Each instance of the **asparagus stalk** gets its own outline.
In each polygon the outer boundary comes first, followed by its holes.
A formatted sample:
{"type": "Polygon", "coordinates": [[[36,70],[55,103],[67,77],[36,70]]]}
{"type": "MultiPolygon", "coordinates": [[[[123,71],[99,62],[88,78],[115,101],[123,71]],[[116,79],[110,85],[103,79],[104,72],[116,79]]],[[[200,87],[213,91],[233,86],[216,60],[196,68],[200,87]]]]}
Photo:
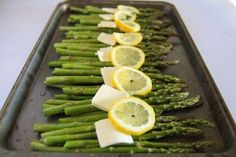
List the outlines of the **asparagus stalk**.
{"type": "Polygon", "coordinates": [[[87,132],[93,131],[95,130],[95,126],[93,125],[83,125],[85,126],[80,126],[76,127],[66,128],[55,130],[42,133],[41,135],[43,138],[49,136],[63,135],[68,134],[75,134],[87,132]]]}
{"type": "Polygon", "coordinates": [[[162,114],[162,113],[166,111],[170,111],[182,109],[193,107],[200,105],[202,103],[196,103],[199,102],[200,98],[200,96],[196,96],[196,97],[189,98],[185,100],[176,102],[172,102],[168,104],[162,104],[157,106],[153,106],[153,110],[154,109],[157,116],[162,114]]]}
{"type": "MultiPolygon", "coordinates": [[[[71,46],[74,47],[79,47],[81,48],[77,50],[83,51],[82,50],[86,49],[90,50],[88,48],[92,48],[96,49],[94,48],[98,49],[104,47],[108,46],[107,45],[99,43],[82,43],[84,44],[80,43],[55,43],[54,46],[56,48],[61,48],[66,49],[71,46]]],[[[92,52],[90,51],[88,51],[90,52],[92,52]]],[[[93,52],[93,49],[92,51],[93,52]]]]}
{"type": "Polygon", "coordinates": [[[71,50],[60,48],[56,48],[56,53],[60,54],[61,55],[65,55],[69,56],[67,55],[73,56],[88,57],[97,57],[95,53],[96,52],[88,52],[76,50],[71,50]]]}
{"type": "MultiPolygon", "coordinates": [[[[149,93],[148,95],[144,96],[144,98],[147,97],[153,97],[161,95],[165,95],[175,93],[182,91],[183,87],[181,85],[177,84],[173,85],[172,87],[172,85],[170,86],[166,86],[166,88],[158,89],[156,91],[154,90],[156,92],[149,93]]],[[[155,90],[155,85],[154,88],[155,90]]]]}
{"type": "Polygon", "coordinates": [[[107,113],[103,113],[99,114],[86,116],[70,117],[64,118],[59,118],[59,122],[62,123],[78,122],[94,122],[102,119],[107,118],[107,113]]]}
{"type": "Polygon", "coordinates": [[[99,61],[99,59],[94,57],[86,57],[72,56],[62,56],[58,59],[61,61],[79,61],[83,60],[82,61],[86,60],[89,61],[87,60],[92,61],[99,61]]]}
{"type": "Polygon", "coordinates": [[[72,140],[70,141],[66,141],[63,147],[68,149],[75,148],[90,148],[99,147],[99,143],[98,140],[72,140]]]}
{"type": "Polygon", "coordinates": [[[45,103],[43,104],[42,105],[42,109],[50,108],[51,107],[55,107],[57,105],[54,105],[45,103]]]}
{"type": "Polygon", "coordinates": [[[70,76],[88,76],[90,75],[101,76],[101,72],[100,69],[89,69],[85,70],[81,69],[69,69],[55,68],[53,72],[52,71],[53,75],[70,76]]]}
{"type": "Polygon", "coordinates": [[[34,142],[31,143],[31,147],[35,150],[41,151],[52,152],[66,152],[85,153],[109,153],[107,152],[114,153],[131,153],[129,154],[138,153],[185,153],[196,152],[192,149],[186,148],[171,148],[167,149],[161,148],[152,148],[134,147],[112,147],[102,148],[98,147],[92,148],[74,149],[67,149],[63,147],[53,146],[48,146],[42,143],[34,141],[34,142]]]}
{"type": "Polygon", "coordinates": [[[71,95],[61,94],[58,94],[54,95],[55,100],[56,99],[67,100],[79,100],[90,99],[94,96],[88,95],[82,95],[84,96],[78,95],[80,96],[76,95],[71,95]]]}
{"type": "Polygon", "coordinates": [[[94,107],[90,104],[89,105],[77,106],[65,107],[64,112],[66,115],[77,116],[83,113],[86,113],[94,111],[98,111],[100,110],[94,107]]]}
{"type": "Polygon", "coordinates": [[[98,90],[100,87],[98,86],[94,86],[88,87],[90,86],[85,87],[81,86],[70,86],[66,87],[62,88],[62,89],[65,94],[74,95],[95,95],[98,90]]]}
{"type": "Polygon", "coordinates": [[[156,122],[159,123],[159,122],[162,123],[168,123],[173,121],[177,121],[180,119],[178,117],[174,116],[157,116],[156,118],[156,122]]]}
{"type": "Polygon", "coordinates": [[[84,132],[86,133],[74,134],[64,134],[60,135],[48,136],[43,138],[43,143],[44,143],[48,145],[59,145],[59,144],[63,145],[66,141],[73,140],[81,140],[86,139],[84,140],[93,139],[97,139],[97,137],[96,132],[84,132]]]}
{"type": "Polygon", "coordinates": [[[173,128],[168,130],[156,131],[152,131],[142,135],[138,136],[134,136],[134,139],[137,140],[141,141],[146,140],[158,139],[169,136],[180,136],[184,137],[182,136],[189,137],[196,137],[202,134],[202,131],[200,129],[188,127],[175,127],[173,128]]]}
{"type": "MultiPolygon", "coordinates": [[[[214,142],[209,141],[205,141],[189,143],[185,143],[179,142],[175,143],[159,142],[139,141],[134,142],[136,143],[130,144],[121,144],[115,145],[119,147],[124,146],[128,146],[126,147],[133,146],[139,147],[158,148],[189,148],[193,149],[202,150],[211,146],[214,145],[214,142]]],[[[76,148],[87,148],[98,147],[99,145],[98,141],[96,140],[73,140],[71,141],[66,141],[65,145],[64,143],[64,148],[69,148],[67,149],[76,148]]]]}
{"type": "Polygon", "coordinates": [[[57,124],[38,124],[38,123],[33,125],[33,131],[38,132],[46,132],[60,129],[67,128],[75,127],[84,126],[92,125],[94,123],[90,122],[71,122],[73,123],[57,124]]]}
{"type": "Polygon", "coordinates": [[[49,76],[49,78],[48,76],[44,82],[46,85],[61,84],[72,85],[79,84],[102,84],[103,82],[103,81],[102,77],[96,76],[49,76]]]}
{"type": "Polygon", "coordinates": [[[53,146],[55,147],[48,146],[42,143],[37,141],[33,141],[32,143],[31,141],[31,146],[33,149],[34,150],[46,152],[75,152],[75,150],[71,149],[67,149],[63,147],[53,146]]]}
{"type": "Polygon", "coordinates": [[[64,43],[101,43],[96,39],[65,39],[61,41],[64,43]]]}
{"type": "Polygon", "coordinates": [[[91,66],[93,66],[93,68],[96,67],[109,67],[113,66],[112,63],[108,62],[102,62],[104,63],[98,62],[90,62],[86,61],[88,62],[64,62],[64,64],[62,63],[61,62],[62,68],[67,68],[65,69],[69,68],[67,67],[77,69],[77,65],[79,68],[80,70],[80,65],[91,66]]]}
{"type": "Polygon", "coordinates": [[[91,103],[91,100],[93,99],[78,100],[66,100],[54,99],[50,99],[46,101],[46,104],[57,105],[68,103],[75,103],[75,105],[81,105],[91,103]]]}
{"type": "Polygon", "coordinates": [[[146,101],[149,104],[155,104],[166,103],[171,101],[172,102],[179,101],[183,100],[187,98],[189,94],[188,92],[183,92],[181,93],[176,93],[168,95],[162,95],[154,97],[149,97],[145,99],[142,100],[146,101]]]}
{"type": "MultiPolygon", "coordinates": [[[[157,84],[153,84],[153,86],[152,90],[157,90],[158,92],[159,93],[160,93],[159,90],[166,89],[171,90],[169,89],[178,88],[183,88],[187,87],[187,85],[183,83],[166,83],[168,84],[164,83],[160,84],[159,81],[157,84]]],[[[166,93],[164,92],[160,94],[166,93]]]]}
{"type": "Polygon", "coordinates": [[[183,120],[174,122],[174,121],[167,123],[156,123],[156,126],[155,124],[154,129],[163,130],[169,129],[180,126],[183,127],[185,126],[190,127],[213,127],[214,125],[210,122],[206,120],[202,119],[186,119],[188,120],[183,120]]]}
{"type": "Polygon", "coordinates": [[[180,79],[176,77],[169,75],[160,74],[158,73],[154,74],[150,73],[146,73],[148,76],[154,79],[155,79],[167,82],[181,83],[184,82],[180,79]]]}

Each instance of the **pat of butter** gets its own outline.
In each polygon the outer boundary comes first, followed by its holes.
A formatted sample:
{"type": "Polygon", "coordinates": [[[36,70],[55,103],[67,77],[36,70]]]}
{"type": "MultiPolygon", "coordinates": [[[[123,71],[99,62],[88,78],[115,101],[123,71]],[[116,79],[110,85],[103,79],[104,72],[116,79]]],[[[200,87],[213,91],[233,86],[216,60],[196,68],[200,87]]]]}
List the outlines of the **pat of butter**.
{"type": "Polygon", "coordinates": [[[101,62],[110,62],[111,60],[111,52],[113,48],[112,46],[108,46],[110,47],[100,48],[97,52],[98,57],[101,62]]]}
{"type": "Polygon", "coordinates": [[[97,27],[102,28],[116,28],[117,27],[115,22],[111,21],[100,21],[102,22],[98,23],[97,27]]]}
{"type": "Polygon", "coordinates": [[[113,126],[109,119],[102,119],[104,120],[100,120],[96,122],[95,123],[95,128],[98,140],[100,147],[104,148],[105,147],[117,144],[126,143],[132,143],[134,142],[132,136],[119,131],[113,126]]]}
{"type": "Polygon", "coordinates": [[[99,14],[99,15],[102,19],[107,21],[114,20],[114,15],[112,14],[99,14]]]}
{"type": "Polygon", "coordinates": [[[118,11],[118,9],[114,8],[102,8],[102,10],[108,13],[114,13],[118,11]]]}
{"type": "Polygon", "coordinates": [[[115,86],[112,79],[114,70],[117,68],[114,67],[103,67],[102,69],[101,67],[101,72],[105,85],[112,86],[110,87],[115,87],[115,86]]]}
{"type": "Polygon", "coordinates": [[[102,34],[101,32],[97,38],[97,40],[105,44],[113,46],[116,44],[116,41],[113,35],[114,34],[110,34],[104,33],[102,31],[102,34]]]}
{"type": "Polygon", "coordinates": [[[129,95],[125,92],[123,92],[113,88],[107,85],[102,85],[99,89],[95,95],[92,100],[92,105],[100,109],[105,111],[109,111],[114,103],[119,100],[123,98],[125,98],[129,95]]]}

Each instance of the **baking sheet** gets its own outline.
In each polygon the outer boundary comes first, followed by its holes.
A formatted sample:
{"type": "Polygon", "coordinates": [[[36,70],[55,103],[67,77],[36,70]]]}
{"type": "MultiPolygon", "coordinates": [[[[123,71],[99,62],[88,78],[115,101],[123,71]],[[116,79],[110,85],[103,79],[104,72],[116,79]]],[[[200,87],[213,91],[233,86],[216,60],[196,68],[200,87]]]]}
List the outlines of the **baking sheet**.
{"type": "MultiPolygon", "coordinates": [[[[83,0],[81,1],[70,1],[59,4],[46,27],[20,75],[4,106],[1,115],[1,119],[0,132],[2,136],[0,140],[1,144],[0,153],[6,156],[14,156],[18,155],[23,156],[55,156],[63,156],[66,154],[52,153],[45,153],[32,151],[30,147],[30,143],[33,139],[37,139],[38,134],[32,131],[32,127],[34,123],[54,122],[56,118],[50,118],[44,117],[41,111],[41,104],[60,91],[45,86],[43,82],[46,77],[51,75],[51,70],[47,65],[48,62],[58,58],[53,47],[53,43],[61,41],[65,35],[57,29],[59,25],[68,25],[66,20],[70,12],[67,8],[72,5],[82,7],[83,5],[90,4],[100,6],[115,6],[118,4],[128,4],[140,7],[149,7],[161,9],[166,12],[173,23],[173,28],[181,35],[178,37],[171,37],[170,40],[176,43],[173,52],[169,54],[167,59],[177,59],[181,61],[178,65],[167,67],[163,73],[174,74],[186,81],[188,86],[185,90],[190,92],[192,96],[200,94],[203,101],[204,105],[198,107],[193,109],[186,109],[182,111],[168,113],[183,117],[203,118],[211,121],[217,126],[214,128],[203,128],[204,136],[199,138],[199,140],[211,140],[217,142],[216,146],[210,149],[205,153],[200,153],[189,154],[188,156],[202,155],[201,156],[210,154],[214,155],[225,154],[236,154],[235,145],[235,126],[222,98],[215,85],[202,59],[177,12],[175,8],[170,4],[162,2],[132,1],[109,1],[83,0]]],[[[78,154],[67,154],[67,156],[78,156],[78,154]]],[[[93,154],[84,154],[81,156],[90,156],[93,154]]],[[[159,156],[166,156],[166,154],[160,154],[159,156]]],[[[97,154],[96,155],[102,156],[105,154],[97,154]]],[[[121,156],[118,154],[112,154],[116,156],[121,156]]],[[[148,154],[152,156],[156,154],[148,154]]],[[[174,154],[169,156],[176,156],[174,154]]]]}

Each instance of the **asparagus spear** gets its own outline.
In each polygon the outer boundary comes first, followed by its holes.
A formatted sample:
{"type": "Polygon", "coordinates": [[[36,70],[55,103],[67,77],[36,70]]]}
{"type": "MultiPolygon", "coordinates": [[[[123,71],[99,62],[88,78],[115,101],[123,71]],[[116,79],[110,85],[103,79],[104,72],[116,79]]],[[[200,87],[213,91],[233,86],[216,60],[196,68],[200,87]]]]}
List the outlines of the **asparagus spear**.
{"type": "MultiPolygon", "coordinates": [[[[148,95],[144,96],[144,98],[147,97],[153,97],[161,95],[165,95],[175,93],[182,91],[183,87],[179,84],[174,84],[176,85],[166,86],[166,88],[158,89],[156,91],[154,90],[156,92],[149,93],[148,95]]],[[[155,90],[155,85],[154,88],[155,90]]]]}
{"type": "Polygon", "coordinates": [[[88,76],[90,75],[101,76],[101,70],[99,69],[85,69],[87,70],[81,69],[69,69],[55,68],[53,72],[51,72],[55,75],[59,75],[64,76],[62,75],[69,76],[88,76]]]}
{"type": "Polygon", "coordinates": [[[180,83],[184,82],[182,80],[176,77],[169,75],[160,74],[158,73],[154,74],[150,73],[146,73],[148,76],[154,79],[161,80],[167,82],[171,82],[180,83]]]}
{"type": "Polygon", "coordinates": [[[104,118],[107,118],[107,113],[100,113],[102,114],[91,115],[84,117],[85,116],[71,117],[63,118],[59,118],[59,122],[62,123],[78,122],[94,122],[100,120],[104,118]]]}
{"type": "Polygon", "coordinates": [[[74,134],[64,134],[60,135],[48,136],[43,138],[43,143],[47,144],[48,145],[54,145],[63,144],[67,141],[72,140],[78,140],[87,139],[85,140],[92,139],[96,139],[97,137],[96,132],[84,132],[86,133],[74,134]]]}
{"type": "Polygon", "coordinates": [[[162,95],[154,97],[149,97],[142,100],[146,101],[149,104],[153,104],[166,103],[172,101],[172,102],[179,101],[183,100],[187,98],[189,94],[188,92],[184,92],[180,93],[176,93],[168,95],[162,95]]]}
{"type": "Polygon", "coordinates": [[[46,104],[57,105],[68,103],[75,103],[75,105],[81,105],[91,103],[91,100],[93,99],[78,100],[66,100],[54,99],[50,99],[46,101],[46,104]]]}
{"type": "Polygon", "coordinates": [[[65,43],[101,43],[96,39],[63,39],[62,42],[65,43]]]}
{"type": "Polygon", "coordinates": [[[99,61],[99,59],[94,57],[85,57],[71,56],[62,56],[58,59],[61,61],[80,61],[83,60],[81,61],[85,60],[98,61],[99,61]]]}
{"type": "Polygon", "coordinates": [[[80,94],[80,96],[76,95],[71,95],[61,94],[58,94],[54,95],[55,100],[56,99],[67,100],[79,100],[90,99],[94,96],[89,95],[85,95],[81,96],[80,94]]]}
{"type": "MultiPolygon", "coordinates": [[[[158,148],[188,148],[200,150],[207,148],[215,144],[214,143],[214,142],[209,141],[205,141],[189,143],[183,143],[179,142],[175,143],[159,142],[139,141],[134,142],[136,143],[130,144],[121,144],[115,145],[119,147],[124,146],[132,146],[141,147],[158,148]]],[[[98,141],[96,140],[73,140],[71,141],[66,141],[65,145],[64,143],[64,148],[69,148],[67,149],[76,148],[87,148],[98,147],[99,145],[98,141]]]]}
{"type": "Polygon", "coordinates": [[[98,48],[106,47],[107,45],[99,43],[82,43],[84,44],[80,43],[55,43],[54,46],[56,48],[65,48],[63,49],[70,47],[68,46],[79,47],[82,49],[77,49],[81,51],[88,48],[95,48],[100,49],[98,48]]]}
{"type": "Polygon", "coordinates": [[[100,110],[94,107],[90,104],[89,105],[77,106],[65,107],[64,112],[66,115],[77,116],[83,113],[86,113],[94,111],[98,111],[100,110]]]}
{"type": "Polygon", "coordinates": [[[159,122],[162,123],[168,123],[173,121],[177,121],[180,119],[178,117],[174,116],[157,116],[156,118],[156,122],[159,123],[159,122]]]}
{"type": "Polygon", "coordinates": [[[155,111],[156,115],[161,115],[163,112],[177,110],[187,108],[194,107],[199,105],[202,103],[196,103],[199,102],[200,98],[200,96],[196,96],[196,97],[189,98],[185,100],[176,102],[172,102],[168,104],[163,104],[156,106],[152,106],[155,111]]]}
{"type": "Polygon", "coordinates": [[[42,103],[42,109],[50,108],[51,107],[55,107],[57,105],[48,104],[44,103],[43,105],[42,103]]]}
{"type": "Polygon", "coordinates": [[[102,77],[96,76],[49,76],[49,78],[48,76],[44,82],[46,85],[61,84],[102,84],[103,82],[103,81],[102,77]]]}
{"type": "Polygon", "coordinates": [[[46,132],[60,129],[67,128],[75,127],[84,126],[91,125],[94,123],[90,122],[71,122],[73,123],[57,124],[38,124],[38,123],[33,125],[33,130],[36,132],[46,132]]]}
{"type": "Polygon", "coordinates": [[[72,50],[60,48],[56,48],[56,53],[60,54],[61,55],[73,56],[88,57],[98,57],[94,54],[96,53],[92,51],[93,52],[87,51],[88,52],[76,50],[72,50]]]}
{"type": "Polygon", "coordinates": [[[48,146],[42,143],[35,141],[31,143],[31,146],[34,150],[52,152],[66,152],[85,153],[108,153],[106,152],[115,153],[132,153],[130,154],[137,153],[183,153],[196,152],[192,149],[186,148],[171,148],[167,149],[161,148],[152,148],[134,147],[112,147],[102,148],[98,147],[92,148],[74,149],[67,149],[63,147],[53,146],[48,146]]]}
{"type": "Polygon", "coordinates": [[[174,122],[174,121],[167,123],[156,123],[156,126],[155,124],[154,129],[164,130],[179,126],[184,127],[182,126],[193,127],[213,127],[214,125],[210,122],[206,120],[202,119],[186,119],[188,120],[183,120],[174,122]]]}
{"type": "Polygon", "coordinates": [[[142,135],[138,136],[136,136],[132,137],[136,140],[141,140],[139,141],[147,140],[158,139],[168,136],[179,136],[194,137],[194,136],[196,137],[202,134],[202,131],[200,129],[188,127],[175,127],[173,128],[168,130],[156,131],[152,131],[142,135]]]}
{"type": "Polygon", "coordinates": [[[75,134],[87,132],[93,131],[95,130],[95,126],[93,125],[83,125],[85,126],[80,126],[76,127],[66,128],[55,130],[42,133],[41,135],[43,138],[49,136],[63,135],[67,134],[65,135],[70,134],[75,134]]]}
{"type": "Polygon", "coordinates": [[[88,87],[90,86],[85,87],[81,86],[70,86],[66,87],[63,87],[62,89],[65,94],[74,95],[95,95],[98,90],[100,87],[98,86],[94,86],[88,87]]]}

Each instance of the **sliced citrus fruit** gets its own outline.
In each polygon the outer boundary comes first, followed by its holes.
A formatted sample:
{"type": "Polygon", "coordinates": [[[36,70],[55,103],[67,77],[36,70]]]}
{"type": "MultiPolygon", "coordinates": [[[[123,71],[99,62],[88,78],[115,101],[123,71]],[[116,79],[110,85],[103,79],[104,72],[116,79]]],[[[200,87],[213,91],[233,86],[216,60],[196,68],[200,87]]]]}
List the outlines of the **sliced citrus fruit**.
{"type": "Polygon", "coordinates": [[[120,100],[114,104],[113,105],[108,114],[108,119],[112,122],[113,126],[117,128],[119,130],[127,134],[136,135],[141,135],[148,131],[152,129],[155,123],[155,113],[152,107],[149,105],[144,101],[138,98],[134,97],[128,97],[130,98],[125,98],[120,100]]]}
{"type": "Polygon", "coordinates": [[[120,45],[115,47],[114,47],[111,52],[111,60],[113,65],[117,67],[124,66],[126,66],[131,67],[136,69],[140,68],[143,64],[145,59],[145,55],[143,51],[141,49],[131,46],[120,45]]]}
{"type": "Polygon", "coordinates": [[[136,15],[131,13],[127,11],[117,11],[114,15],[115,22],[116,21],[135,21],[136,19],[136,15]]]}
{"type": "Polygon", "coordinates": [[[113,82],[116,88],[122,91],[124,91],[130,94],[131,95],[145,95],[151,92],[152,86],[152,82],[150,78],[147,75],[140,71],[139,70],[128,67],[119,67],[121,68],[117,68],[113,73],[113,82]]]}
{"type": "Polygon", "coordinates": [[[143,38],[141,34],[142,33],[113,33],[115,39],[119,44],[124,45],[133,46],[137,45],[141,42],[143,38]]]}
{"type": "Polygon", "coordinates": [[[118,10],[126,11],[130,12],[134,14],[140,14],[140,11],[136,8],[132,6],[123,5],[119,5],[117,6],[118,10]]]}
{"type": "Polygon", "coordinates": [[[141,26],[137,23],[132,21],[126,21],[119,20],[115,21],[117,26],[120,30],[124,32],[129,32],[127,33],[132,32],[139,32],[141,30],[141,26]]]}

